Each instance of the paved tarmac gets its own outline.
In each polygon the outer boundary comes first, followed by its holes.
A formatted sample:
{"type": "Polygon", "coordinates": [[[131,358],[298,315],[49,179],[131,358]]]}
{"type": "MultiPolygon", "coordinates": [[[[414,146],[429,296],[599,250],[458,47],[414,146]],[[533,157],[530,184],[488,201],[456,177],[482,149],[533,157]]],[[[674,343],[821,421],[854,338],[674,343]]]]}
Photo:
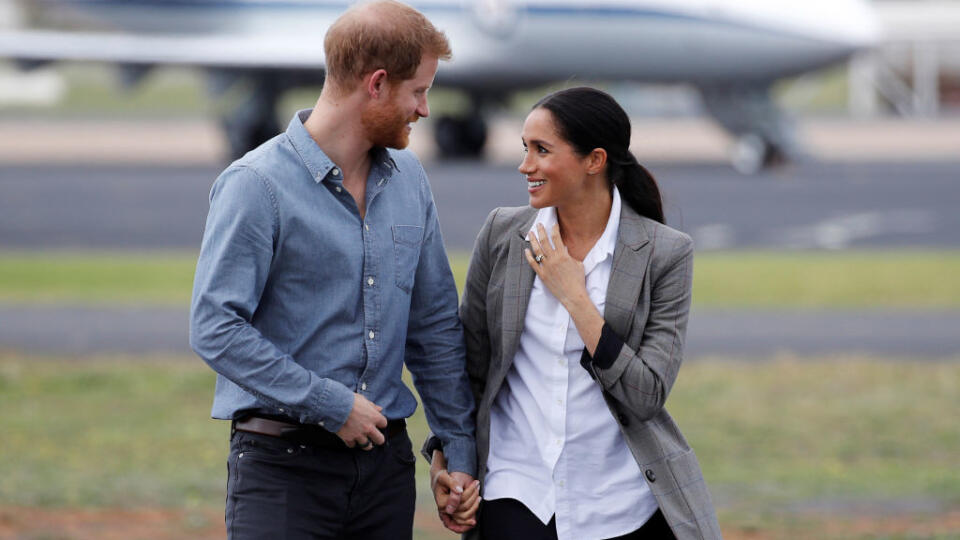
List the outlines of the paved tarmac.
{"type": "MultiPolygon", "coordinates": [[[[650,168],[661,184],[668,223],[694,236],[698,249],[763,248],[786,249],[828,249],[894,247],[960,248],[960,155],[956,161],[911,162],[807,162],[755,176],[742,176],[720,163],[651,163],[650,168]]],[[[209,189],[220,168],[212,165],[178,166],[135,164],[42,165],[34,164],[0,167],[0,249],[95,248],[115,249],[198,248],[202,236],[209,189]]],[[[430,162],[425,165],[431,179],[446,244],[450,249],[469,250],[486,214],[496,206],[526,204],[525,182],[514,167],[473,162],[430,162]]]]}
{"type": "MultiPolygon", "coordinates": [[[[882,357],[910,359],[937,358],[960,358],[960,340],[956,336],[960,323],[960,311],[931,312],[915,311],[816,311],[696,309],[692,312],[688,330],[687,358],[718,357],[753,360],[769,359],[780,353],[808,356],[842,354],[865,354],[882,357]]],[[[0,306],[0,350],[25,351],[36,354],[78,356],[104,353],[129,354],[148,353],[191,354],[188,343],[188,314],[186,308],[154,308],[24,307],[0,306]]]]}
{"type": "MultiPolygon", "coordinates": [[[[890,161],[856,161],[806,162],[756,176],[740,176],[723,163],[653,162],[649,167],[661,182],[669,224],[692,234],[700,250],[742,248],[804,249],[960,247],[960,157],[956,160],[902,162],[890,161]]],[[[221,167],[208,164],[181,166],[145,163],[72,165],[31,163],[0,166],[0,249],[197,249],[202,236],[209,188],[221,167]]],[[[782,351],[803,355],[862,353],[893,357],[954,357],[960,353],[960,312],[846,311],[735,311],[697,310],[690,321],[689,356],[767,357],[782,351]]],[[[0,349],[59,354],[170,352],[188,354],[186,309],[149,309],[0,306],[0,349]]],[[[513,166],[465,162],[426,162],[431,180],[448,249],[469,250],[486,214],[495,206],[525,204],[525,183],[513,166]]]]}

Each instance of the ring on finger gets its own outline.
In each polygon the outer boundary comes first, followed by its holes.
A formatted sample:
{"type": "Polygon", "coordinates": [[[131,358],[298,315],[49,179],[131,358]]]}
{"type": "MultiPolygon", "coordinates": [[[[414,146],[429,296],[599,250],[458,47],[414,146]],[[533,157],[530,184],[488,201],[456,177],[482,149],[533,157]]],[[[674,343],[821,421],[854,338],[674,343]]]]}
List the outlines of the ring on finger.
{"type": "Polygon", "coordinates": [[[539,254],[534,257],[534,260],[539,264],[546,258],[545,255],[541,254],[539,254]]]}
{"type": "Polygon", "coordinates": [[[360,445],[360,448],[366,450],[372,448],[374,445],[373,441],[372,441],[368,439],[364,444],[360,445]]]}

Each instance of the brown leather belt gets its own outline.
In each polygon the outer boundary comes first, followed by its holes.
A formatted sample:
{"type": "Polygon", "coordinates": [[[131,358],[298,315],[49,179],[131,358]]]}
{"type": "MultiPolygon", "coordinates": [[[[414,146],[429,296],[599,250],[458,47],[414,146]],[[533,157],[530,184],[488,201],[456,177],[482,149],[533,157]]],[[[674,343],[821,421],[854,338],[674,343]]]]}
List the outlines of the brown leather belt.
{"type": "MultiPolygon", "coordinates": [[[[285,439],[305,444],[336,448],[347,448],[346,444],[335,434],[321,427],[295,423],[286,422],[258,416],[249,416],[234,420],[233,426],[235,430],[285,439]]],[[[405,419],[389,420],[387,427],[382,430],[387,440],[404,432],[405,428],[405,419]]]]}

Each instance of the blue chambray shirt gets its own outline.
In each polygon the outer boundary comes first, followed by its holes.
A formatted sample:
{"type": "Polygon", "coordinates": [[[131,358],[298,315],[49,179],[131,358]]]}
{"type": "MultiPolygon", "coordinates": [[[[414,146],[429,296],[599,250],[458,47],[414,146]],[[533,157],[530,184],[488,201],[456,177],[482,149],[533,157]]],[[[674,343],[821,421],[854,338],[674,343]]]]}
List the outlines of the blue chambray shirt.
{"type": "Polygon", "coordinates": [[[429,426],[442,441],[450,469],[475,474],[476,466],[472,396],[465,370],[465,357],[455,284],[443,246],[435,205],[424,170],[412,152],[375,149],[366,189],[366,216],[362,218],[352,197],[342,184],[342,173],[317,145],[302,124],[312,111],[303,110],[293,117],[287,130],[230,165],[216,180],[210,193],[210,207],[195,276],[190,322],[190,341],[194,351],[218,373],[211,416],[229,420],[246,411],[286,416],[336,432],[346,423],[356,391],[381,407],[387,419],[408,418],[416,409],[416,399],[400,378],[405,362],[423,401],[429,426]]]}

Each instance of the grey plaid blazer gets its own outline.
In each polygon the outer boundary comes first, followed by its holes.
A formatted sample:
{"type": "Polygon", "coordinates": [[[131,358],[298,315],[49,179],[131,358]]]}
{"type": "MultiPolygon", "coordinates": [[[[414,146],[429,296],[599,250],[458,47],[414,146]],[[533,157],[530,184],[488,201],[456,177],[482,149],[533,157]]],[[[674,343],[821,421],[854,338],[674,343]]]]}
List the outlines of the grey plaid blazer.
{"type": "MultiPolygon", "coordinates": [[[[663,406],[680,368],[691,295],[693,250],[691,237],[637,214],[624,203],[604,313],[605,321],[626,342],[618,357],[608,369],[595,368],[591,374],[601,387],[610,412],[618,421],[624,437],[664,515],[678,539],[719,539],[722,534],[695,454],[663,406]]],[[[477,443],[479,476],[482,480],[489,451],[490,409],[516,354],[535,274],[524,258],[525,238],[536,216],[536,208],[496,208],[488,217],[477,238],[460,307],[466,342],[468,372],[477,406],[477,443]]],[[[476,529],[464,537],[476,538],[476,529]]]]}

